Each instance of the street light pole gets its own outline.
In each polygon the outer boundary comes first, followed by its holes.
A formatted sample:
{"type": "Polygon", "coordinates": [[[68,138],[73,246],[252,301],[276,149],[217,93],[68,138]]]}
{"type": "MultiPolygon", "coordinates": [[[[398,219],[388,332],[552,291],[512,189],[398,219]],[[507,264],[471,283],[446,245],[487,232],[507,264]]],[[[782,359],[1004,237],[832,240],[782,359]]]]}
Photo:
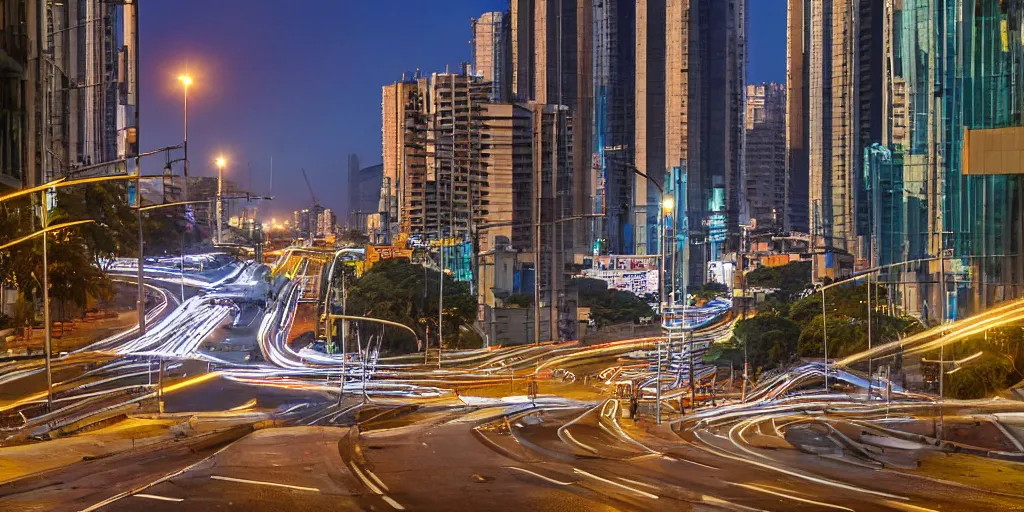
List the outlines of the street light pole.
{"type": "MultiPolygon", "coordinates": [[[[47,381],[47,411],[52,410],[53,404],[52,378],[51,363],[52,341],[49,292],[48,273],[48,246],[46,233],[44,232],[42,237],[43,291],[44,315],[44,338],[45,366],[47,381]]],[[[45,231],[48,223],[48,191],[44,190],[42,194],[41,211],[41,219],[42,227],[45,231]]]]}
{"type": "Polygon", "coordinates": [[[183,85],[184,115],[184,135],[183,146],[184,154],[183,173],[184,177],[183,184],[183,200],[188,200],[188,167],[189,163],[188,154],[187,132],[188,122],[187,114],[188,110],[187,106],[188,90],[189,86],[193,83],[191,77],[187,75],[178,76],[183,85]]]}
{"type": "Polygon", "coordinates": [[[823,286],[821,291],[822,297],[823,327],[824,360],[824,376],[825,390],[827,394],[829,388],[828,383],[828,356],[827,333],[827,317],[825,301],[825,290],[823,286]]]}
{"type": "Polygon", "coordinates": [[[218,244],[222,243],[222,204],[223,182],[223,168],[226,162],[223,157],[218,157],[216,160],[216,164],[218,168],[218,182],[216,208],[216,238],[218,244]]]}
{"type": "Polygon", "coordinates": [[[656,382],[656,424],[661,425],[661,377],[662,355],[662,342],[658,340],[657,349],[657,359],[656,382]]]}

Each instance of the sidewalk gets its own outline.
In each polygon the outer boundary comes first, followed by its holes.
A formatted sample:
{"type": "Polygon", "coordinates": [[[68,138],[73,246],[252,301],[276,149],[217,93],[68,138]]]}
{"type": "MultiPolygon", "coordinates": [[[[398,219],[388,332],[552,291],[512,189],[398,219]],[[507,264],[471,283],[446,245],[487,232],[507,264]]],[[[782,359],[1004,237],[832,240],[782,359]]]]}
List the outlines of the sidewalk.
{"type": "MultiPolygon", "coordinates": [[[[137,322],[137,313],[133,311],[125,311],[117,314],[116,318],[107,318],[83,321],[65,322],[64,333],[55,321],[52,330],[52,345],[54,353],[76,350],[120,332],[133,328],[137,322]]],[[[34,328],[30,339],[19,338],[5,345],[0,345],[0,357],[42,354],[45,341],[45,330],[41,328],[34,328]]]]}

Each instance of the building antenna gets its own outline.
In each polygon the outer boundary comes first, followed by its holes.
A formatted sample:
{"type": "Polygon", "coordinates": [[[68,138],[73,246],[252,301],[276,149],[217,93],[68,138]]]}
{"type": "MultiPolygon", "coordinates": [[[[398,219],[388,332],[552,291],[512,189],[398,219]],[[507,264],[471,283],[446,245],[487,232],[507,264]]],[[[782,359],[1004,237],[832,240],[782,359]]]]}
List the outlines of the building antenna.
{"type": "Polygon", "coordinates": [[[269,185],[268,196],[272,196],[273,184],[273,158],[271,155],[270,160],[270,180],[269,185]]]}

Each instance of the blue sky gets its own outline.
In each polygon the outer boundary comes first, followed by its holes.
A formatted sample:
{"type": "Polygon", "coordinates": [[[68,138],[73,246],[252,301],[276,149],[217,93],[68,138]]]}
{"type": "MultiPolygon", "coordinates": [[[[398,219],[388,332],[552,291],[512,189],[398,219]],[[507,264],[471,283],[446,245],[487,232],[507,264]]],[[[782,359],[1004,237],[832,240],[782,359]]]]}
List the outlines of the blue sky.
{"type": "MultiPolygon", "coordinates": [[[[215,175],[214,156],[223,153],[229,160],[227,176],[256,193],[267,193],[270,183],[270,159],[274,162],[273,194],[279,199],[265,210],[278,216],[311,202],[299,169],[305,168],[321,204],[338,210],[344,206],[348,153],[357,153],[364,165],[380,163],[380,87],[418,68],[430,73],[470,60],[470,19],[484,12],[505,9],[508,0],[446,0],[440,10],[435,3],[416,0],[177,0],[141,3],[140,28],[142,147],[146,150],[180,143],[182,136],[182,92],[176,77],[187,68],[196,81],[189,93],[189,147],[192,174],[215,175]]],[[[785,81],[785,0],[748,0],[750,12],[748,82],[785,81]]],[[[145,172],[159,172],[163,162],[149,161],[145,172]]]]}

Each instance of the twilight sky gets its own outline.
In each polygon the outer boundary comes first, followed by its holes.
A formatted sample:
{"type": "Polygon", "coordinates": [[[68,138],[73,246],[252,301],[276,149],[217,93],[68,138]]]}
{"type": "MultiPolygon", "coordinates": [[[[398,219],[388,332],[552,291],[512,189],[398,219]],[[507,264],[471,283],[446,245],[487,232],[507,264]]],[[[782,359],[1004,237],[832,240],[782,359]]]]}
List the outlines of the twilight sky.
{"type": "MultiPolygon", "coordinates": [[[[176,77],[187,69],[195,82],[189,91],[189,129],[190,175],[216,175],[213,159],[222,152],[228,160],[226,174],[243,188],[265,195],[270,184],[270,161],[273,156],[273,194],[277,199],[262,210],[279,218],[311,203],[299,169],[305,168],[318,199],[342,218],[346,201],[347,154],[357,153],[363,166],[381,162],[381,87],[418,68],[427,73],[470,60],[470,19],[488,11],[506,9],[508,0],[445,0],[439,3],[410,0],[176,0],[141,3],[140,30],[142,147],[144,151],[180,143],[182,139],[182,89],[176,77]]],[[[785,81],[785,0],[747,0],[750,14],[748,82],[785,81]]],[[[163,166],[159,158],[144,164],[146,173],[158,173],[163,166]]]]}

